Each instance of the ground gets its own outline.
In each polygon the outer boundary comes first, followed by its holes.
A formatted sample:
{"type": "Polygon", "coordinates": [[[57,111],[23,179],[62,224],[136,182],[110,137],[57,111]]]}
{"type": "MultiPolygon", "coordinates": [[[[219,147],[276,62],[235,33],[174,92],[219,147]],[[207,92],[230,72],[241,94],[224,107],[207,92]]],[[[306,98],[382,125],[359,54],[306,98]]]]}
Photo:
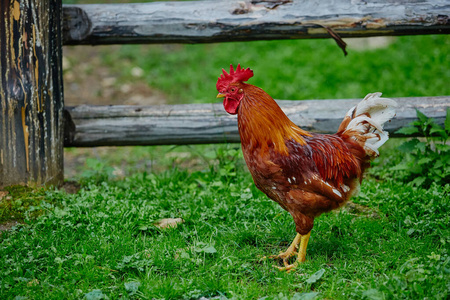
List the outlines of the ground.
{"type": "Polygon", "coordinates": [[[123,84],[118,80],[119,74],[114,70],[113,65],[104,63],[101,58],[104,53],[108,51],[117,51],[120,46],[81,46],[75,47],[66,45],[63,49],[64,89],[64,98],[66,106],[85,105],[143,105],[166,104],[166,98],[163,93],[154,89],[150,88],[148,84],[141,79],[144,71],[137,66],[132,71],[136,81],[123,84]]]}

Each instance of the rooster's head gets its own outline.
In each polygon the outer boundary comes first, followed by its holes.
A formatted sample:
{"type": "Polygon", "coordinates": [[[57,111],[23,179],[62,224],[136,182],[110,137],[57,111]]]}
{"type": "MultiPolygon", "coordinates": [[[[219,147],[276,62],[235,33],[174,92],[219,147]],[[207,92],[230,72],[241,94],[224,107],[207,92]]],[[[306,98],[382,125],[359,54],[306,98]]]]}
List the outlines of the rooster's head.
{"type": "Polygon", "coordinates": [[[253,76],[253,72],[250,68],[242,69],[239,63],[235,71],[232,65],[230,65],[230,72],[228,73],[223,69],[223,74],[220,75],[217,82],[216,87],[219,92],[217,96],[219,98],[225,97],[223,104],[226,111],[231,114],[236,114],[240,103],[244,95],[244,89],[243,89],[245,85],[244,81],[246,81],[253,76]]]}

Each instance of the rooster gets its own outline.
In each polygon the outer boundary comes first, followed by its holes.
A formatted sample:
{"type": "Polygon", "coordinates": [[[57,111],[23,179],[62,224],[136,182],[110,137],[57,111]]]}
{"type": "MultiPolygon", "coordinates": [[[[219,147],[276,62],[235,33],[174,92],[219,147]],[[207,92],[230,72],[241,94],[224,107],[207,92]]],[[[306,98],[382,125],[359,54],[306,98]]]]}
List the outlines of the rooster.
{"type": "Polygon", "coordinates": [[[395,116],[396,102],[390,99],[381,98],[381,93],[368,94],[359,104],[349,110],[335,134],[318,134],[305,131],[294,124],[283,112],[273,98],[260,88],[244,82],[253,77],[253,70],[237,67],[235,71],[231,64],[229,74],[224,69],[217,82],[218,98],[224,98],[223,103],[225,110],[230,114],[237,114],[240,138],[244,158],[256,186],[270,198],[291,214],[295,222],[297,235],[286,251],[269,258],[282,259],[284,266],[278,269],[289,271],[305,261],[307,246],[315,218],[321,214],[343,206],[347,200],[358,192],[364,171],[369,167],[371,159],[379,155],[378,148],[388,140],[388,133],[383,130],[383,124],[395,116]],[[297,254],[295,262],[290,264],[289,259],[297,254]]]}

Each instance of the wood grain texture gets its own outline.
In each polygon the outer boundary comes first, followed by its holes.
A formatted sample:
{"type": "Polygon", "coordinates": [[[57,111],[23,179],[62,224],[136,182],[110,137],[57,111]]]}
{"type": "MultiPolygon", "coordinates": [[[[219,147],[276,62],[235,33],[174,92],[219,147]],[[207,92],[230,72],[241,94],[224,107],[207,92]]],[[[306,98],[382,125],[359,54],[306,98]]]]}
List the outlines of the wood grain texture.
{"type": "MultiPolygon", "coordinates": [[[[240,142],[236,115],[232,116],[225,112],[221,103],[207,104],[143,106],[87,106],[67,107],[66,119],[72,126],[65,131],[65,146],[69,147],[76,146],[80,147],[103,146],[138,145],[188,144],[211,143],[240,142]]],[[[277,101],[283,110],[292,121],[305,130],[322,133],[334,133],[348,110],[362,99],[348,99],[346,100],[331,100],[277,101]]],[[[385,125],[385,129],[392,133],[407,124],[416,119],[416,108],[427,115],[436,119],[438,123],[444,124],[446,109],[450,108],[450,97],[395,98],[399,105],[396,118],[385,125]]]]}
{"type": "Polygon", "coordinates": [[[425,1],[386,0],[372,1],[347,0],[323,1],[295,0],[289,1],[231,0],[229,1],[188,1],[127,4],[64,5],[64,11],[64,44],[71,45],[86,44],[167,43],[203,43],[239,41],[285,39],[326,38],[332,37],[325,27],[330,28],[342,37],[354,37],[388,35],[441,34],[450,34],[450,2],[433,0],[425,1]]]}
{"type": "Polygon", "coordinates": [[[63,95],[62,84],[61,53],[62,41],[61,18],[62,7],[60,1],[54,0],[50,1],[30,0],[25,1],[13,0],[0,2],[2,17],[0,21],[0,129],[0,187],[21,184],[33,185],[61,184],[63,180],[63,95]]]}

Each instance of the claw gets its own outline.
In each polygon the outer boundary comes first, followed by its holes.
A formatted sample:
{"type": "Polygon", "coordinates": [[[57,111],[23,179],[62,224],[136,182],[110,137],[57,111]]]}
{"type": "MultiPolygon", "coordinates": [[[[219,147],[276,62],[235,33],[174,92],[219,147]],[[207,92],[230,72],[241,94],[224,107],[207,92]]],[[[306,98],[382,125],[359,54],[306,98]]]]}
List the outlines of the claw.
{"type": "Polygon", "coordinates": [[[307,246],[310,235],[310,231],[309,233],[303,236],[297,233],[297,235],[292,243],[286,251],[281,253],[277,255],[272,255],[268,257],[264,256],[261,260],[270,259],[282,259],[284,267],[272,265],[280,271],[285,271],[289,273],[293,270],[298,267],[299,264],[305,261],[306,251],[307,246]],[[289,264],[288,259],[297,254],[297,259],[293,264],[289,264]],[[299,248],[299,252],[295,251],[299,248]]]}
{"type": "Polygon", "coordinates": [[[278,259],[287,260],[289,258],[298,254],[297,251],[294,250],[294,251],[279,252],[281,253],[277,255],[271,255],[267,258],[272,259],[278,259]]]}
{"type": "Polygon", "coordinates": [[[277,260],[283,260],[283,262],[287,262],[288,259],[293,256],[298,255],[297,251],[288,251],[284,252],[281,252],[277,255],[264,256],[259,260],[261,261],[268,260],[266,259],[277,260]]]}
{"type": "Polygon", "coordinates": [[[272,265],[281,272],[286,271],[288,273],[289,273],[297,268],[299,264],[298,260],[297,260],[292,264],[288,264],[287,262],[283,261],[285,266],[283,267],[272,265]]]}

